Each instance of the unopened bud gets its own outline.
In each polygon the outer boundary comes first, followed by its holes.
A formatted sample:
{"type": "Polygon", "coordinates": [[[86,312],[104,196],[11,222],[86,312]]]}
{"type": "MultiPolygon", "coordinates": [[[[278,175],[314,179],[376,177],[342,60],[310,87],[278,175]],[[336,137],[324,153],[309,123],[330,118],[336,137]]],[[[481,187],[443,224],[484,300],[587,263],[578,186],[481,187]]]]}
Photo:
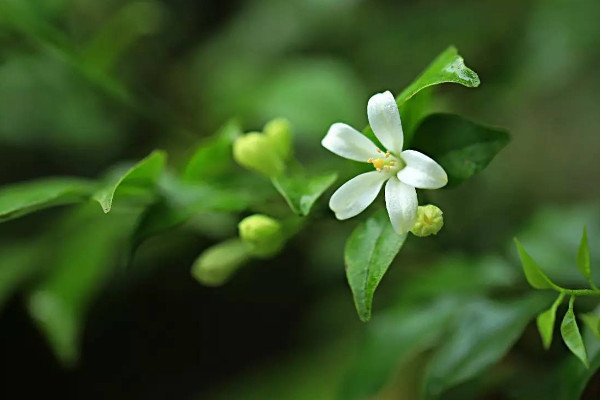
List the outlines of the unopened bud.
{"type": "Polygon", "coordinates": [[[251,169],[268,176],[274,176],[283,172],[284,168],[284,162],[273,142],[267,136],[257,132],[253,132],[242,136],[235,140],[233,147],[233,156],[237,163],[247,168],[251,169]]]}
{"type": "Polygon", "coordinates": [[[416,236],[421,237],[425,237],[439,232],[443,226],[443,212],[436,205],[428,205],[424,206],[419,206],[417,212],[417,218],[416,222],[410,231],[416,236]]]}
{"type": "Polygon", "coordinates": [[[264,128],[264,133],[272,142],[276,150],[282,159],[287,159],[290,155],[292,151],[292,130],[290,122],[286,119],[282,118],[277,118],[267,123],[264,128]]]}
{"type": "Polygon", "coordinates": [[[249,254],[247,246],[240,239],[232,239],[216,245],[207,249],[197,258],[192,267],[192,275],[201,283],[208,286],[219,286],[227,282],[236,271],[240,267],[248,260],[249,254]]]}
{"type": "Polygon", "coordinates": [[[282,247],[285,241],[280,222],[266,215],[256,214],[245,218],[238,224],[239,234],[240,238],[248,247],[252,256],[264,257],[268,257],[277,253],[282,247]]]}

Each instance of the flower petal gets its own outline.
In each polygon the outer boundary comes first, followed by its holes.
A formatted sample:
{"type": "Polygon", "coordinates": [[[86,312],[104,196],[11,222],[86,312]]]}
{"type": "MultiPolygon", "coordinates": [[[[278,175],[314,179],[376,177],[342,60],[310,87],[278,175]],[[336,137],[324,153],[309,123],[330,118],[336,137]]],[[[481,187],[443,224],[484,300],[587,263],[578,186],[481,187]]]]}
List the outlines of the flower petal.
{"type": "Polygon", "coordinates": [[[398,172],[397,176],[402,182],[420,189],[437,189],[445,186],[448,182],[448,178],[446,173],[442,167],[431,158],[417,151],[411,150],[405,150],[401,155],[406,165],[403,169],[398,172]]]}
{"type": "Polygon", "coordinates": [[[343,184],[332,196],[329,203],[330,208],[335,212],[337,218],[340,220],[348,219],[357,215],[368,207],[376,198],[385,180],[390,179],[390,174],[383,172],[372,171],[357,176],[343,184]]]}
{"type": "Polygon", "coordinates": [[[413,186],[408,185],[393,177],[387,182],[385,189],[385,195],[386,207],[394,230],[399,234],[405,234],[412,228],[416,221],[418,205],[416,190],[413,186]]]}
{"type": "Polygon", "coordinates": [[[361,162],[367,162],[369,158],[378,158],[377,148],[373,142],[350,126],[342,123],[335,123],[330,127],[328,132],[321,142],[322,146],[334,153],[345,158],[361,162]]]}
{"type": "Polygon", "coordinates": [[[374,133],[381,143],[389,150],[399,155],[403,147],[403,132],[398,107],[393,95],[388,91],[382,93],[376,94],[369,99],[367,109],[368,119],[371,127],[374,133]]]}

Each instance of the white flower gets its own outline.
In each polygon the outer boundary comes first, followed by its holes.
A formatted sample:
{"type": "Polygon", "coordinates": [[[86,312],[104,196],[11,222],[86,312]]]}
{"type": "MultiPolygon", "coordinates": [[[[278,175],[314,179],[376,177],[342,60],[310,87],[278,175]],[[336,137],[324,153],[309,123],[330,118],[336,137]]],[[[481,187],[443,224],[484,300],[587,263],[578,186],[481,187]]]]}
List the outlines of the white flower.
{"type": "Polygon", "coordinates": [[[331,197],[329,205],[338,219],[343,220],[356,216],[368,207],[375,199],[386,180],[385,195],[386,207],[394,230],[400,234],[407,233],[415,223],[418,205],[416,189],[437,189],[446,185],[448,181],[447,175],[443,168],[428,156],[413,150],[403,150],[403,132],[398,107],[392,94],[388,91],[370,97],[367,107],[367,112],[370,125],[376,137],[387,149],[386,153],[379,149],[365,136],[348,125],[341,123],[333,124],[322,141],[324,147],[339,156],[356,161],[374,164],[375,171],[360,174],[342,185],[331,197]]]}

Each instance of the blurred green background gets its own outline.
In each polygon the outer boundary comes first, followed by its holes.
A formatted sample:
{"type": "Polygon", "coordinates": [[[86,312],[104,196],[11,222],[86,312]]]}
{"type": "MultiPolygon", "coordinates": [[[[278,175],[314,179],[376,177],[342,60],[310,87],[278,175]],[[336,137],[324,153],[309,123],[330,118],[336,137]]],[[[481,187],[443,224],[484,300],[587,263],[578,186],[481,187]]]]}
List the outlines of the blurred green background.
{"type": "MultiPolygon", "coordinates": [[[[600,3],[596,0],[411,1],[375,0],[154,0],[150,1],[84,0],[0,0],[0,184],[56,175],[95,177],[120,160],[138,160],[157,147],[168,150],[173,168],[182,165],[198,142],[235,116],[247,131],[260,129],[268,119],[284,116],[294,124],[296,152],[303,163],[339,167],[338,161],[319,145],[331,122],[343,121],[359,128],[366,124],[366,101],[374,93],[389,89],[398,94],[438,53],[454,44],[483,81],[477,90],[446,84],[436,95],[436,110],[462,113],[473,120],[509,128],[513,140],[481,175],[458,188],[434,193],[428,199],[444,209],[445,227],[437,237],[409,242],[379,289],[374,306],[375,319],[367,325],[358,322],[343,272],[343,244],[356,222],[338,223],[321,202],[317,219],[274,260],[250,263],[222,288],[204,288],[190,276],[189,268],[201,250],[234,233],[240,215],[220,214],[201,216],[197,225],[176,230],[140,246],[126,269],[107,252],[127,245],[128,237],[103,233],[124,231],[118,215],[99,224],[84,208],[66,217],[67,209],[51,209],[0,225],[0,364],[5,371],[0,389],[1,398],[28,398],[41,392],[70,398],[219,399],[350,399],[362,390],[377,399],[415,399],[427,354],[416,351],[389,376],[382,390],[353,389],[353,383],[376,373],[381,357],[363,341],[408,307],[423,308],[444,289],[461,293],[529,291],[510,245],[515,234],[554,278],[577,284],[574,256],[582,226],[587,223],[594,261],[600,261],[596,243],[600,243],[600,113],[596,110],[600,101],[600,3]],[[54,284],[81,301],[81,327],[61,326],[59,330],[81,329],[81,345],[61,342],[60,332],[53,345],[68,353],[80,346],[79,362],[64,368],[29,313],[50,305],[34,293],[59,259],[68,278],[54,284]],[[76,273],[90,262],[101,266],[83,278],[76,273]],[[53,251],[67,241],[68,250],[53,251]]],[[[488,399],[524,398],[545,388],[554,367],[560,368],[571,357],[560,343],[545,353],[531,323],[511,353],[495,369],[446,397],[488,399]]],[[[600,393],[600,376],[594,377],[585,395],[592,398],[600,393]]]]}

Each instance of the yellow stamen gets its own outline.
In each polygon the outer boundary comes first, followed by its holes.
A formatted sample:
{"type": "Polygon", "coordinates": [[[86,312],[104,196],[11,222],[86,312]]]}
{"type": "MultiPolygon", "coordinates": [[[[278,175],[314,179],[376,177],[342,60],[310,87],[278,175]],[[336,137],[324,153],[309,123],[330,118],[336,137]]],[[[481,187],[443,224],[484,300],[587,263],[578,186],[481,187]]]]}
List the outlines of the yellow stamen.
{"type": "Polygon", "coordinates": [[[380,158],[376,158],[378,159],[369,159],[369,163],[372,163],[375,168],[377,171],[381,171],[384,166],[384,161],[380,158]]]}

